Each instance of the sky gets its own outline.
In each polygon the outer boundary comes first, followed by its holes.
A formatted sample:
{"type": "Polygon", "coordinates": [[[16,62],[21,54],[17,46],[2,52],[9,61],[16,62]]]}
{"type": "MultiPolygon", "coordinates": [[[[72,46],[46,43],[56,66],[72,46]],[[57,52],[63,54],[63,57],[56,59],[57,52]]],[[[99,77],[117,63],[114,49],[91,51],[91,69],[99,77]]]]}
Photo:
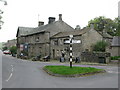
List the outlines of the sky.
{"type": "Polygon", "coordinates": [[[55,17],[57,21],[59,17],[57,16],[60,14],[62,14],[62,18],[66,23],[74,28],[77,26],[75,25],[80,25],[81,28],[85,27],[91,19],[96,18],[94,17],[104,16],[108,18],[115,19],[113,18],[118,17],[118,3],[120,0],[6,0],[8,4],[9,5],[5,6],[0,1],[0,9],[4,10],[4,14],[1,16],[3,17],[2,20],[4,21],[4,25],[3,25],[1,30],[0,31],[0,42],[5,42],[8,40],[15,39],[16,37],[17,29],[19,26],[28,27],[37,27],[38,25],[38,21],[44,21],[46,25],[48,22],[48,17],[55,17]],[[38,16],[39,14],[39,18],[38,16]]]}

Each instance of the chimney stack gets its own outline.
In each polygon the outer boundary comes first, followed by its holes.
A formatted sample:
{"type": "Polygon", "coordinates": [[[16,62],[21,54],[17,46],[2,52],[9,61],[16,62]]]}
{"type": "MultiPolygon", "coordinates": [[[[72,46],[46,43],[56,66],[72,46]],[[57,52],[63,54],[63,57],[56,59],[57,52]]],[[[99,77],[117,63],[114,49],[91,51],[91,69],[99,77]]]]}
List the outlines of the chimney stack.
{"type": "Polygon", "coordinates": [[[48,20],[49,18],[48,24],[50,24],[55,21],[55,17],[49,17],[48,20]]]}
{"type": "Polygon", "coordinates": [[[94,23],[90,23],[90,28],[93,29],[94,29],[94,23]]]}
{"type": "Polygon", "coordinates": [[[38,23],[38,27],[45,24],[44,23],[43,21],[39,21],[38,23]]]}
{"type": "Polygon", "coordinates": [[[62,14],[59,14],[59,20],[62,20],[62,14]]]}

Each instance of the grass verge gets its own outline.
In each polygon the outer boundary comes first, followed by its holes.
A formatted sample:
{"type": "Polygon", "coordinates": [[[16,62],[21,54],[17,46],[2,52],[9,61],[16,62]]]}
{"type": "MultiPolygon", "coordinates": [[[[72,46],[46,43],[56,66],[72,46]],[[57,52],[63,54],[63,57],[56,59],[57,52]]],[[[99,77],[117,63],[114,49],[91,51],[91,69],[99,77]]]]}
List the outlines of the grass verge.
{"type": "Polygon", "coordinates": [[[47,70],[47,73],[52,74],[54,74],[54,76],[57,75],[61,75],[65,76],[63,75],[68,76],[72,76],[70,75],[75,76],[77,75],[78,76],[82,75],[91,74],[102,72],[104,71],[105,73],[105,70],[101,69],[99,69],[91,67],[78,67],[74,66],[71,68],[68,66],[61,66],[63,65],[58,66],[48,65],[50,66],[46,66],[43,68],[46,72],[47,70]]]}

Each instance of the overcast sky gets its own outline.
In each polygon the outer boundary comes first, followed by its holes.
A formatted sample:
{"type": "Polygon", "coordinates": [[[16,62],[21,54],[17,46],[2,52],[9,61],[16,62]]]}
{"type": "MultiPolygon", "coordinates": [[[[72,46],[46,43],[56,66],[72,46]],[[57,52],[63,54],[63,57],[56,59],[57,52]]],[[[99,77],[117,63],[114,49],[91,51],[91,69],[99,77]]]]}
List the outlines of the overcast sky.
{"type": "Polygon", "coordinates": [[[37,27],[38,25],[38,20],[43,21],[44,21],[46,25],[48,22],[48,17],[55,17],[57,21],[58,19],[58,15],[61,14],[62,14],[63,20],[64,21],[75,29],[76,25],[80,25],[82,29],[84,27],[88,24],[88,21],[96,17],[103,16],[113,19],[118,16],[118,1],[120,1],[120,0],[7,0],[8,4],[7,6],[3,6],[0,1],[1,8],[4,10],[3,18],[4,22],[5,22],[2,28],[2,30],[0,30],[0,42],[5,42],[8,40],[16,38],[16,35],[18,26],[31,27],[37,27]],[[38,13],[39,15],[39,20],[38,17],[38,13]]]}

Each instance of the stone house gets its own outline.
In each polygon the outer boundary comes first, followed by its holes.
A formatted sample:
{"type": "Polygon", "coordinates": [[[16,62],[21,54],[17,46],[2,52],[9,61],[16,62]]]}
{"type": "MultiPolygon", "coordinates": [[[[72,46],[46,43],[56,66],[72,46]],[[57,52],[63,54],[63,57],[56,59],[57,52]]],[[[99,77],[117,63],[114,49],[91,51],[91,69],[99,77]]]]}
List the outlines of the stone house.
{"type": "Polygon", "coordinates": [[[17,45],[18,49],[17,52],[18,58],[21,52],[25,54],[24,55],[28,56],[29,57],[37,56],[38,55],[42,55],[42,57],[49,55],[50,55],[50,49],[51,51],[50,47],[51,47],[50,41],[50,37],[51,37],[56,34],[60,32],[70,31],[74,31],[74,29],[62,20],[62,14],[59,14],[59,18],[56,22],[54,17],[49,17],[49,19],[48,24],[44,25],[44,22],[40,21],[38,24],[38,27],[34,28],[26,27],[18,27],[17,33],[16,38],[17,36],[17,45]]]}
{"type": "Polygon", "coordinates": [[[66,41],[64,40],[69,40],[69,35],[71,35],[72,34],[74,38],[74,40],[81,40],[81,43],[74,44],[72,45],[73,49],[73,56],[75,57],[79,57],[83,51],[87,50],[86,49],[90,51],[92,51],[92,47],[95,43],[96,45],[96,42],[104,40],[105,41],[108,43],[110,43],[112,39],[112,36],[111,36],[105,32],[99,32],[95,30],[94,29],[92,25],[91,26],[90,28],[85,28],[80,30],[76,30],[68,32],[62,32],[58,33],[55,35],[51,37],[51,57],[57,59],[55,58],[60,58],[61,56],[61,52],[64,51],[65,53],[65,57],[68,61],[69,55],[69,44],[63,43],[66,41]]]}
{"type": "Polygon", "coordinates": [[[120,36],[114,36],[112,41],[111,44],[109,51],[111,54],[111,56],[120,56],[120,36]]]}
{"type": "Polygon", "coordinates": [[[8,40],[7,42],[3,43],[2,47],[7,47],[8,49],[13,46],[16,46],[17,42],[17,40],[15,39],[11,39],[13,40],[8,40]]]}
{"type": "Polygon", "coordinates": [[[13,46],[16,46],[17,42],[16,39],[11,39],[13,40],[8,40],[7,43],[7,47],[9,48],[13,46]]]}

